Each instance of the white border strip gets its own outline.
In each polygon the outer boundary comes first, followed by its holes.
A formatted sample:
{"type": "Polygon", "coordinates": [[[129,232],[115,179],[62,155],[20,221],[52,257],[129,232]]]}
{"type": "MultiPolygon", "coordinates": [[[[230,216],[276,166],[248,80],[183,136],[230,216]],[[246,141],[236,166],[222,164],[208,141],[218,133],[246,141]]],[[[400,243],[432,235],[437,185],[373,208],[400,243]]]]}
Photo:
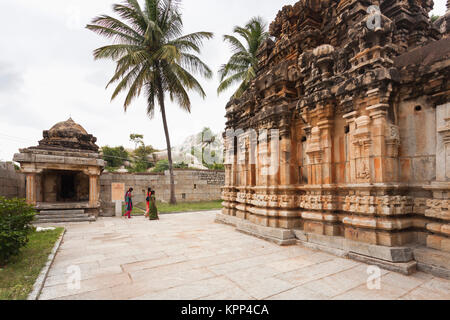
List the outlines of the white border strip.
{"type": "Polygon", "coordinates": [[[40,294],[42,290],[50,269],[56,256],[56,254],[62,242],[64,236],[66,232],[66,231],[65,227],[64,230],[55,244],[49,256],[46,264],[40,273],[33,286],[33,288],[32,292],[28,295],[27,300],[38,300],[40,294]]]}

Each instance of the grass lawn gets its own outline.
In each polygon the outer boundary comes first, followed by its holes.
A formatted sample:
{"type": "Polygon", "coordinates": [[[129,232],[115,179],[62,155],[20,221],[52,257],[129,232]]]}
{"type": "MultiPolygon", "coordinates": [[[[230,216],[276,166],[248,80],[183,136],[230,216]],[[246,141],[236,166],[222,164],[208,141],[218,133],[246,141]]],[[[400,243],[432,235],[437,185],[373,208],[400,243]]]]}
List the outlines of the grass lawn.
{"type": "Polygon", "coordinates": [[[18,256],[12,258],[8,265],[0,269],[0,300],[25,300],[32,289],[35,281],[46,263],[55,243],[58,239],[64,229],[58,227],[55,231],[35,232],[30,235],[28,244],[23,248],[18,256]]]}
{"type": "MultiPolygon", "coordinates": [[[[192,212],[198,211],[217,210],[222,208],[222,200],[217,200],[215,201],[193,202],[178,203],[177,205],[171,205],[166,203],[158,202],[157,206],[158,208],[158,212],[163,214],[166,213],[192,212]]],[[[146,210],[146,203],[139,203],[133,207],[132,215],[137,216],[144,215],[146,210]]],[[[123,207],[123,214],[125,211],[125,207],[123,207]]]]}

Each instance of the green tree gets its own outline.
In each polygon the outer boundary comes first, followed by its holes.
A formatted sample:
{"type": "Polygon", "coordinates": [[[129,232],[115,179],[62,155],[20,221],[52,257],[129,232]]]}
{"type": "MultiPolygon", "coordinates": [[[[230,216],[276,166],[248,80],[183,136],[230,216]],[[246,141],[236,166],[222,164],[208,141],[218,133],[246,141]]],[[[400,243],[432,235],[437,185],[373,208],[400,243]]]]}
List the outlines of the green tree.
{"type": "Polygon", "coordinates": [[[137,149],[139,145],[144,145],[144,140],[143,142],[144,136],[145,135],[137,134],[130,134],[130,141],[134,143],[135,145],[135,149],[137,149]]]}
{"type": "Polygon", "coordinates": [[[153,170],[153,172],[159,173],[164,172],[168,170],[169,170],[169,164],[168,160],[161,160],[157,162],[153,170]]]}
{"type": "Polygon", "coordinates": [[[123,146],[115,147],[104,146],[103,148],[102,146],[103,161],[104,159],[107,163],[108,167],[117,168],[123,165],[124,161],[128,160],[128,153],[123,146]]]}
{"type": "Polygon", "coordinates": [[[121,4],[113,4],[113,9],[120,19],[105,15],[98,16],[86,27],[98,34],[113,40],[114,44],[99,48],[94,51],[94,59],[110,59],[116,62],[116,72],[108,84],[118,83],[111,99],[115,99],[121,91],[127,91],[124,106],[125,112],[133,100],[144,93],[147,104],[147,115],[153,119],[156,103],[159,107],[162,117],[167,146],[171,188],[170,203],[176,204],[171,144],[170,140],[166,114],[165,100],[168,96],[171,101],[175,101],[184,111],[191,112],[191,102],[188,94],[188,90],[194,90],[204,98],[206,94],[198,81],[192,73],[197,73],[207,78],[212,78],[212,72],[208,67],[198,56],[204,40],[213,38],[213,34],[209,32],[197,32],[185,35],[182,32],[183,26],[179,0],[146,0],[143,9],[137,0],[126,0],[121,4]]]}
{"type": "Polygon", "coordinates": [[[134,162],[133,166],[132,171],[137,172],[144,172],[148,170],[149,168],[153,167],[153,165],[149,160],[149,156],[158,150],[155,149],[151,146],[146,146],[143,144],[134,151],[134,162]]]}
{"type": "Polygon", "coordinates": [[[234,98],[239,98],[250,85],[251,80],[255,78],[258,65],[257,52],[262,43],[269,37],[267,30],[267,25],[261,17],[254,17],[243,27],[235,26],[233,32],[245,40],[245,46],[235,35],[224,35],[224,40],[230,44],[233,54],[227,63],[223,65],[219,71],[220,80],[220,84],[217,91],[219,95],[236,83],[240,83],[239,87],[233,95],[234,98]]]}

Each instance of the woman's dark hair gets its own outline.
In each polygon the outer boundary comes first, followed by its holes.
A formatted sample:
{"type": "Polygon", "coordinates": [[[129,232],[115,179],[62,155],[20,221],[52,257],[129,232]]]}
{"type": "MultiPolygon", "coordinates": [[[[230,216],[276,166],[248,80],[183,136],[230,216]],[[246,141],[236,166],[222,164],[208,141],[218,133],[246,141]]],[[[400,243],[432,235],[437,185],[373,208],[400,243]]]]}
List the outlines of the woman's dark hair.
{"type": "Polygon", "coordinates": [[[155,195],[155,191],[153,189],[151,192],[152,195],[155,195]]]}
{"type": "Polygon", "coordinates": [[[134,189],[133,188],[129,188],[129,190],[131,193],[134,189]]]}
{"type": "Polygon", "coordinates": [[[150,186],[148,189],[148,192],[151,192],[152,190],[152,188],[150,186]]]}

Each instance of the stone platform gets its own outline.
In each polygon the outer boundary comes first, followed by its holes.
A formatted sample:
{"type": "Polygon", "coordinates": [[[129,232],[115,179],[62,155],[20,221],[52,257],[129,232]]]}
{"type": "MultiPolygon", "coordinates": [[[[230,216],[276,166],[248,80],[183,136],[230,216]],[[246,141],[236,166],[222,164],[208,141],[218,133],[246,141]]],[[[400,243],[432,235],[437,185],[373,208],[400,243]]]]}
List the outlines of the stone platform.
{"type": "Polygon", "coordinates": [[[231,216],[218,213],[216,216],[216,222],[222,223],[236,227],[236,230],[242,232],[270,241],[279,245],[289,245],[297,243],[308,248],[319,250],[335,255],[378,266],[387,270],[409,275],[415,272],[419,269],[423,271],[431,273],[439,277],[450,279],[450,254],[422,246],[415,245],[400,247],[390,247],[374,245],[366,243],[353,241],[342,237],[329,236],[310,233],[297,229],[292,230],[259,226],[246,220],[231,216]]]}
{"type": "Polygon", "coordinates": [[[61,223],[84,222],[92,222],[96,220],[95,215],[90,214],[89,206],[89,202],[61,202],[57,203],[39,203],[35,206],[38,213],[35,218],[34,224],[38,225],[42,224],[61,223]]]}
{"type": "Polygon", "coordinates": [[[39,299],[166,299],[170,300],[185,299],[217,300],[246,299],[290,299],[294,300],[313,299],[450,299],[450,281],[419,271],[411,276],[406,276],[393,272],[381,270],[380,289],[370,290],[367,286],[369,265],[297,245],[282,246],[235,231],[235,227],[214,223],[217,212],[204,212],[160,216],[161,221],[151,222],[140,217],[129,220],[118,218],[101,218],[95,223],[66,224],[67,231],[39,299]],[[71,274],[66,272],[78,267],[81,272],[81,281],[78,289],[69,289],[67,283],[71,274]]]}
{"type": "Polygon", "coordinates": [[[89,207],[89,202],[47,202],[45,203],[37,203],[35,208],[39,211],[46,210],[69,210],[84,209],[88,209],[89,207]]]}

